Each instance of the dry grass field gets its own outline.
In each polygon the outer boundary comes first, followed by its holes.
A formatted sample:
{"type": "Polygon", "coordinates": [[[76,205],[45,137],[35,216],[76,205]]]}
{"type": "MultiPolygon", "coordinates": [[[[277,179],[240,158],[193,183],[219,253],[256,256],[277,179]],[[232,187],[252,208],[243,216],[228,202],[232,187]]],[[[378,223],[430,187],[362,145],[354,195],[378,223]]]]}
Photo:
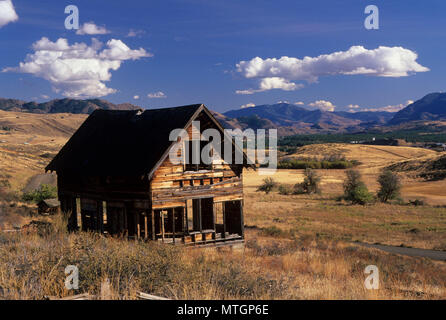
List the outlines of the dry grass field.
{"type": "Polygon", "coordinates": [[[86,115],[64,114],[36,114],[16,112],[6,112],[0,110],[0,179],[4,176],[10,177],[8,179],[11,185],[11,190],[18,191],[24,187],[28,179],[35,174],[43,173],[45,167],[48,163],[48,159],[53,157],[60,149],[74,132],[82,123],[86,119],[86,115]]]}
{"type": "Polygon", "coordinates": [[[60,297],[87,292],[93,295],[100,295],[101,283],[108,278],[110,282],[110,292],[108,297],[112,299],[136,299],[136,292],[141,291],[173,299],[445,299],[446,270],[444,263],[415,258],[392,255],[340,241],[306,238],[289,239],[266,236],[256,230],[248,230],[246,235],[247,241],[244,249],[232,249],[228,247],[196,249],[102,237],[92,233],[81,233],[67,234],[61,222],[53,219],[54,230],[46,233],[16,234],[0,234],[0,294],[3,299],[42,299],[46,296],[56,296],[60,297]],[[378,266],[380,273],[380,289],[367,291],[364,286],[364,268],[371,264],[378,266]],[[64,286],[65,275],[64,270],[67,265],[76,265],[79,269],[79,290],[67,290],[64,286]]]}
{"type": "MultiPolygon", "coordinates": [[[[329,170],[323,180],[322,195],[281,195],[276,192],[266,194],[255,191],[259,178],[258,174],[250,172],[245,177],[247,186],[245,197],[245,224],[259,229],[273,227],[282,230],[284,235],[301,237],[306,236],[315,236],[321,238],[348,241],[356,241],[432,249],[446,250],[446,207],[428,205],[415,207],[416,206],[394,204],[352,205],[342,202],[338,202],[335,198],[342,193],[342,172],[334,173],[329,170]]],[[[274,177],[278,182],[287,183],[294,183],[302,181],[304,173],[295,170],[277,172],[274,177]]],[[[320,172],[321,176],[326,172],[320,172]]]]}
{"type": "MultiPolygon", "coordinates": [[[[111,283],[111,299],[135,299],[137,290],[175,299],[446,299],[446,263],[427,259],[401,256],[358,246],[354,241],[410,246],[420,248],[446,250],[446,180],[427,182],[401,174],[403,184],[402,197],[404,201],[419,199],[425,201],[427,205],[417,207],[403,204],[350,205],[335,200],[342,192],[342,183],[345,177],[345,170],[316,170],[322,178],[322,195],[281,195],[274,191],[267,195],[256,190],[265,177],[252,170],[244,172],[246,244],[244,249],[219,248],[198,249],[166,246],[150,243],[139,243],[84,233],[67,234],[60,217],[49,218],[30,216],[34,209],[32,205],[23,203],[16,197],[0,199],[0,229],[9,229],[15,224],[24,224],[32,220],[49,220],[53,226],[51,231],[29,233],[0,233],[0,299],[41,299],[45,296],[65,296],[85,292],[98,295],[101,282],[107,277],[111,283]],[[64,267],[70,264],[78,265],[80,272],[80,289],[74,292],[64,289],[64,267]],[[368,290],[364,288],[364,268],[368,265],[377,265],[380,271],[380,290],[368,290]]],[[[41,173],[48,162],[85,118],[83,115],[41,115],[0,112],[0,179],[9,180],[8,192],[19,194],[31,176],[41,173]]],[[[437,152],[416,148],[333,144],[306,146],[293,156],[321,157],[331,154],[340,154],[362,163],[358,167],[369,190],[375,192],[378,186],[376,180],[381,169],[391,164],[410,159],[432,159],[439,156],[437,152]]],[[[277,182],[292,185],[303,180],[303,170],[279,170],[272,176],[277,182]]]]}

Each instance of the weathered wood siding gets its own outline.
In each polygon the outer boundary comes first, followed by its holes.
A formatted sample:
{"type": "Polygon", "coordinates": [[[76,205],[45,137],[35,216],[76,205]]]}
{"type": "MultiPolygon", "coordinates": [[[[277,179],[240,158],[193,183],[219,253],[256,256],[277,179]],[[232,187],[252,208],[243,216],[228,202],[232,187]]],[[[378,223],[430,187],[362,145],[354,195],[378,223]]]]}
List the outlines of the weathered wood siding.
{"type": "MultiPolygon", "coordinates": [[[[151,181],[151,188],[152,208],[155,209],[180,206],[184,206],[186,199],[201,197],[214,197],[214,202],[234,200],[241,200],[243,197],[242,172],[241,166],[234,165],[230,165],[222,160],[214,160],[212,170],[186,171],[184,164],[172,164],[168,156],[155,172],[151,181]]],[[[210,128],[216,128],[215,124],[204,113],[198,117],[201,131],[210,128]]],[[[188,136],[186,139],[192,139],[192,124],[187,128],[188,136]]],[[[180,146],[178,152],[179,157],[181,154],[181,149],[185,146],[180,146]]],[[[222,153],[221,158],[225,158],[222,153]]]]}

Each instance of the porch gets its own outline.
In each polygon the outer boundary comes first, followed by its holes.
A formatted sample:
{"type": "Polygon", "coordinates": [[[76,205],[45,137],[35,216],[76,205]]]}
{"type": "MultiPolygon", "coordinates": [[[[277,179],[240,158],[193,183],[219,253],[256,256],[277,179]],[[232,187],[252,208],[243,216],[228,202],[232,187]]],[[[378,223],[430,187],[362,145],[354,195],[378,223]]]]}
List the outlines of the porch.
{"type": "Polygon", "coordinates": [[[198,198],[186,200],[184,207],[177,207],[158,209],[153,210],[155,223],[154,229],[155,235],[155,240],[166,243],[191,245],[218,244],[230,241],[243,240],[243,221],[242,200],[214,202],[214,198],[198,198]]]}
{"type": "Polygon", "coordinates": [[[214,198],[204,198],[188,199],[184,201],[184,205],[164,208],[152,209],[150,203],[146,201],[118,202],[114,201],[109,202],[84,198],[69,199],[62,198],[62,212],[72,212],[69,221],[69,229],[76,230],[100,232],[106,235],[142,240],[152,240],[164,243],[191,245],[218,245],[228,242],[243,242],[244,235],[243,218],[243,207],[242,200],[224,201],[218,201],[214,202],[214,198]]]}

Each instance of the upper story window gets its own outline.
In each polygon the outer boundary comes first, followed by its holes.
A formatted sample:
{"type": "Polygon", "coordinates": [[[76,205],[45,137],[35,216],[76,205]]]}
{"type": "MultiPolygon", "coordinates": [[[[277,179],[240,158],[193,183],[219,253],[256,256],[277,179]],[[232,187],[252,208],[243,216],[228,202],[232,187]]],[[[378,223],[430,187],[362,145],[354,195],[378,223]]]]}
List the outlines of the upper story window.
{"type": "MultiPolygon", "coordinates": [[[[193,153],[193,142],[192,140],[188,140],[186,141],[185,142],[185,171],[213,170],[212,169],[212,162],[210,163],[205,163],[205,162],[202,156],[202,151],[205,146],[210,142],[206,141],[200,141],[199,148],[199,153],[195,158],[194,160],[193,153]]],[[[210,156],[211,157],[213,156],[212,151],[211,149],[210,156]]]]}

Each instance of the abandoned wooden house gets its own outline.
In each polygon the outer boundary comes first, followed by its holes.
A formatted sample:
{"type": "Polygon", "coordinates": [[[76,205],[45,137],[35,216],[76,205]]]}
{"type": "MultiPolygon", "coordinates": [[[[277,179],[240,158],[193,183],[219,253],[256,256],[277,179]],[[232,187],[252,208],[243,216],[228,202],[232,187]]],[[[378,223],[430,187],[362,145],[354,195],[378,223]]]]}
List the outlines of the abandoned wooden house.
{"type": "MultiPolygon", "coordinates": [[[[242,176],[244,167],[250,166],[244,152],[242,164],[222,160],[227,158],[220,154],[220,160],[213,160],[211,164],[191,164],[186,161],[175,165],[169,158],[169,152],[176,146],[180,155],[193,140],[192,127],[199,121],[200,132],[212,127],[222,133],[222,142],[232,138],[224,134],[224,129],[203,104],[151,110],[123,111],[95,110],[87,119],[45,169],[57,173],[58,193],[62,211],[70,214],[68,228],[74,230],[95,231],[111,235],[125,236],[131,238],[188,244],[217,244],[243,242],[244,237],[242,176]],[[187,133],[184,139],[170,141],[169,136],[173,129],[184,129],[187,133]]],[[[232,152],[238,150],[232,140],[232,152]]]]}

